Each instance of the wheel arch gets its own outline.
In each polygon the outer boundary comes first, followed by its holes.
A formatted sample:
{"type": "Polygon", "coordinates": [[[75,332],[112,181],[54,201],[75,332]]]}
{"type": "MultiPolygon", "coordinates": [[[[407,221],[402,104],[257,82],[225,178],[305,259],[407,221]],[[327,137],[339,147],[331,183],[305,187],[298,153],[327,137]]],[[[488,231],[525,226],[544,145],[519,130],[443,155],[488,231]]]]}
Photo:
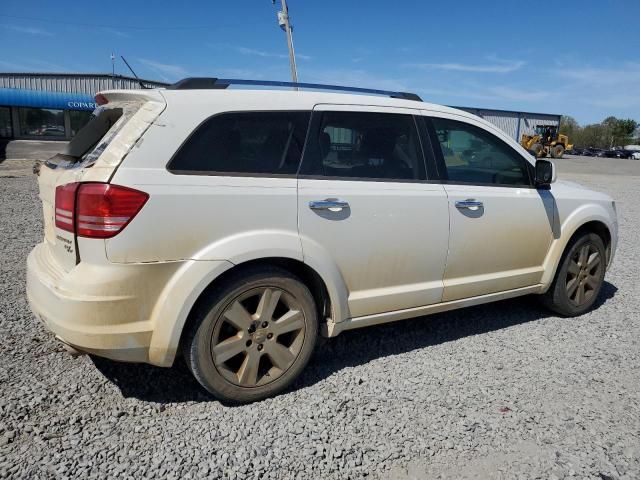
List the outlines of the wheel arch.
{"type": "Polygon", "coordinates": [[[612,257],[614,236],[613,238],[612,226],[608,224],[606,218],[594,215],[586,218],[579,222],[575,220],[568,225],[564,226],[562,230],[567,233],[556,240],[555,240],[547,257],[546,263],[547,267],[541,283],[544,285],[543,292],[549,288],[564,257],[568,247],[575,238],[587,232],[594,233],[601,237],[605,246],[606,264],[610,263],[612,257]]]}
{"type": "Polygon", "coordinates": [[[178,349],[181,348],[184,335],[194,320],[194,313],[218,285],[222,284],[229,278],[245,271],[259,267],[275,267],[283,269],[299,278],[310,291],[315,301],[321,330],[328,319],[333,319],[335,315],[335,305],[336,301],[332,296],[323,277],[313,268],[300,260],[288,257],[265,257],[252,259],[235,265],[222,273],[211,281],[199,294],[190,308],[180,334],[178,349]]]}

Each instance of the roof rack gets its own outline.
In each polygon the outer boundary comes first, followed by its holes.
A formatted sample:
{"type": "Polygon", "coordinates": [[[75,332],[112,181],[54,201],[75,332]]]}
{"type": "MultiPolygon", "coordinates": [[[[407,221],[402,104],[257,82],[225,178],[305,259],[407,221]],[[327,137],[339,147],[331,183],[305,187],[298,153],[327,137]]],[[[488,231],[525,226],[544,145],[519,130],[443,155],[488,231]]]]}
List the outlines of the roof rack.
{"type": "Polygon", "coordinates": [[[278,81],[234,79],[227,79],[204,77],[190,77],[181,80],[167,87],[167,89],[177,90],[200,89],[225,89],[231,85],[282,87],[301,88],[336,91],[387,96],[394,98],[421,101],[423,101],[416,93],[383,90],[354,87],[309,83],[302,83],[278,81]]]}

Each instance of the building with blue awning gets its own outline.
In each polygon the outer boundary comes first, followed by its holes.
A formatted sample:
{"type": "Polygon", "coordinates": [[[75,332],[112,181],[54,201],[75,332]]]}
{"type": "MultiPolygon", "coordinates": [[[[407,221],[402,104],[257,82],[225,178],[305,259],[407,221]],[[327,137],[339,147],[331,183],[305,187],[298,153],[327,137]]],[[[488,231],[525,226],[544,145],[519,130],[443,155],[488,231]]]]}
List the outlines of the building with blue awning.
{"type": "Polygon", "coordinates": [[[137,79],[120,75],[94,74],[0,73],[0,138],[16,139],[69,140],[90,119],[92,111],[96,108],[95,94],[100,91],[114,89],[139,89],[143,85],[151,88],[166,87],[166,83],[137,79]]]}
{"type": "Polygon", "coordinates": [[[18,107],[31,107],[53,109],[72,110],[86,110],[91,111],[97,107],[93,96],[86,94],[44,91],[10,88],[0,88],[0,105],[18,107]]]}

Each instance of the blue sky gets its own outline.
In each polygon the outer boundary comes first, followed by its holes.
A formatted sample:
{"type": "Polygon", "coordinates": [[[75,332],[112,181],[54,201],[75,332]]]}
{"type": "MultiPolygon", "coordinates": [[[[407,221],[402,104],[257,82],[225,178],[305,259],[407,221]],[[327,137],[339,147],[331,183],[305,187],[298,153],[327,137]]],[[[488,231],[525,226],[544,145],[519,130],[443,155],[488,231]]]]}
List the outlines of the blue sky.
{"type": "MultiPolygon", "coordinates": [[[[640,0],[566,0],[561,2],[487,1],[381,1],[289,0],[300,80],[417,92],[426,100],[441,104],[570,114],[581,123],[598,122],[610,115],[640,120],[640,0]]],[[[124,55],[141,77],[171,81],[187,76],[208,76],[290,80],[285,34],[277,27],[276,8],[269,0],[154,2],[85,2],[4,0],[0,15],[0,71],[78,72],[111,72],[110,54],[124,55]]],[[[122,62],[117,61],[116,72],[129,74],[122,62]]]]}

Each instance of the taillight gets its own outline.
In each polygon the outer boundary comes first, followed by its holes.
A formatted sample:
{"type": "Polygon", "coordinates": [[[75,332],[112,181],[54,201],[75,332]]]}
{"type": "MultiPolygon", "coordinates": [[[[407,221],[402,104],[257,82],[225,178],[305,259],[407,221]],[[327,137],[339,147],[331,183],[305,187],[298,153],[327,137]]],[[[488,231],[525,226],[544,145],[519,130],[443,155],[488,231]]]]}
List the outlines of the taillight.
{"type": "Polygon", "coordinates": [[[79,183],[72,183],[56,187],[55,198],[55,226],[65,231],[74,232],[75,230],[75,205],[76,193],[79,183]]]}
{"type": "Polygon", "coordinates": [[[118,234],[137,214],[149,198],[147,193],[121,186],[101,183],[74,183],[56,187],[56,226],[82,237],[95,238],[110,238],[118,234]]]}
{"type": "Polygon", "coordinates": [[[102,94],[98,94],[96,95],[95,96],[95,100],[96,104],[100,106],[108,103],[108,99],[103,95],[102,94]]]}

